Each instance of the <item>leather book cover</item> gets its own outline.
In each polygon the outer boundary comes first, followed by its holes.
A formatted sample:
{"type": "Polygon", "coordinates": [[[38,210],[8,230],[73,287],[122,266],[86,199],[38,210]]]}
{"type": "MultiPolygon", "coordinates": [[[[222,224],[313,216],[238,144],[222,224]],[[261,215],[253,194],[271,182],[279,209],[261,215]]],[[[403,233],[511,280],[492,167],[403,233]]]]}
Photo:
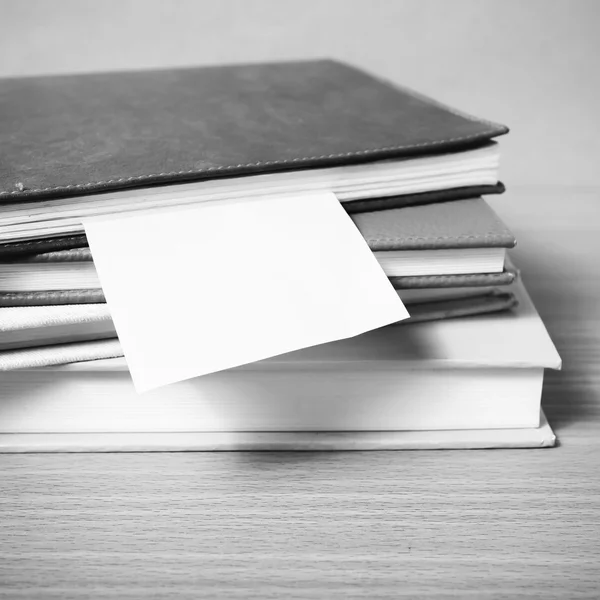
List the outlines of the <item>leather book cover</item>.
{"type": "Polygon", "coordinates": [[[10,243],[0,244],[0,260],[19,260],[24,257],[40,254],[86,247],[88,246],[87,240],[85,235],[73,235],[71,236],[61,236],[22,241],[10,243]]]}
{"type": "Polygon", "coordinates": [[[57,290],[41,291],[19,292],[0,292],[0,308],[5,307],[53,306],[58,305],[89,304],[106,303],[105,297],[102,289],[74,289],[72,290],[57,290]]]}
{"type": "Polygon", "coordinates": [[[505,186],[501,181],[494,185],[487,185],[452,188],[419,193],[351,201],[342,203],[343,208],[350,214],[399,208],[441,202],[474,198],[487,195],[496,194],[502,194],[505,190],[505,186]]]}
{"type": "Polygon", "coordinates": [[[33,77],[3,79],[0,88],[0,142],[4,159],[0,165],[0,201],[7,203],[115,191],[127,188],[298,169],[317,168],[464,150],[477,147],[508,131],[506,127],[466,115],[406,89],[393,86],[352,67],[330,60],[315,61],[33,77]]]}
{"type": "Polygon", "coordinates": [[[416,323],[479,315],[500,312],[514,308],[518,303],[513,293],[494,292],[487,295],[440,301],[435,301],[418,304],[413,304],[407,307],[411,317],[400,324],[407,324],[416,323]]]}
{"type": "Polygon", "coordinates": [[[409,276],[399,277],[389,277],[390,281],[394,288],[398,290],[405,289],[440,288],[481,287],[510,285],[516,281],[518,277],[518,271],[506,265],[504,271],[499,273],[468,274],[450,275],[409,276]]]}
{"type": "Polygon", "coordinates": [[[430,250],[480,248],[512,248],[516,243],[514,235],[482,198],[477,198],[364,213],[351,216],[372,251],[430,250]]]}

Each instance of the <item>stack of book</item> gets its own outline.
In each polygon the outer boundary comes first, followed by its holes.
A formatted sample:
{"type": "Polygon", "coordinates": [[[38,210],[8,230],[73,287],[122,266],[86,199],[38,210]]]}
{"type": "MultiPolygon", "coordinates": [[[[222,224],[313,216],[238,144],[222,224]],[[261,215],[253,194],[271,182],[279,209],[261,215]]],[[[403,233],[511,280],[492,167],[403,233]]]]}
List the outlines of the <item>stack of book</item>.
{"type": "Polygon", "coordinates": [[[506,251],[515,245],[514,237],[481,196],[505,191],[498,178],[499,146],[495,138],[508,132],[505,127],[471,117],[332,60],[176,70],[10,79],[0,82],[0,138],[7,161],[0,168],[0,369],[5,371],[0,392],[0,451],[467,448],[552,446],[555,438],[540,409],[544,368],[560,368],[560,359],[506,251]],[[410,313],[408,320],[347,339],[308,348],[181,382],[140,395],[136,394],[83,229],[84,218],[190,206],[200,202],[334,191],[410,313]]]}

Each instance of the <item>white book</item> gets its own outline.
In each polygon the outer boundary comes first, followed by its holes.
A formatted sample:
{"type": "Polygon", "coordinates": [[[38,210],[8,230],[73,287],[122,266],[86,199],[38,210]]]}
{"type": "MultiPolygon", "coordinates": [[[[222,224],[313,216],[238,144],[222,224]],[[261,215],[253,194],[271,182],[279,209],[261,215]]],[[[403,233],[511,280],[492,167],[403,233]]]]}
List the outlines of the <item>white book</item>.
{"type": "MultiPolygon", "coordinates": [[[[14,450],[15,435],[52,437],[26,439],[52,440],[51,448],[59,448],[56,436],[65,434],[64,443],[77,438],[76,447],[83,447],[81,435],[91,435],[87,449],[111,449],[111,438],[121,449],[153,446],[150,435],[156,435],[156,449],[171,445],[182,450],[195,434],[197,447],[216,445],[215,449],[233,449],[263,438],[257,434],[281,434],[269,439],[285,446],[283,435],[293,434],[289,447],[315,447],[309,433],[334,434],[330,446],[338,439],[340,449],[350,442],[338,434],[353,432],[371,433],[357,447],[369,447],[377,435],[393,448],[391,432],[502,430],[539,430],[541,394],[544,368],[560,368],[561,360],[522,284],[515,289],[520,303],[516,311],[494,315],[385,328],[345,340],[321,345],[183,382],[140,395],[135,393],[124,359],[97,360],[56,367],[4,372],[0,395],[0,446],[14,450]],[[98,443],[100,433],[107,445],[98,443]],[[181,434],[179,445],[172,437],[181,434]]],[[[448,447],[460,447],[460,436],[447,438],[448,447]]],[[[468,440],[476,447],[474,436],[463,435],[468,440]]],[[[422,444],[434,438],[420,436],[422,444]]]]}
{"type": "Polygon", "coordinates": [[[542,410],[539,427],[508,429],[474,429],[466,430],[347,432],[189,432],[103,433],[31,434],[0,434],[0,453],[105,452],[250,451],[349,451],[394,450],[486,449],[497,448],[547,448],[555,445],[556,438],[542,410]]]}

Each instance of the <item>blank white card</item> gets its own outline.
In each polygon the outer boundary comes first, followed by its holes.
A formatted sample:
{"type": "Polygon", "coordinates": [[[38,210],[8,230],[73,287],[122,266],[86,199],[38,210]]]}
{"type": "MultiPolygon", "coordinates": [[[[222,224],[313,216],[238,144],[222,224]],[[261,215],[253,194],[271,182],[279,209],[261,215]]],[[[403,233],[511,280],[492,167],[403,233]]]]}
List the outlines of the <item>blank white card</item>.
{"type": "Polygon", "coordinates": [[[268,197],[203,203],[187,208],[88,219],[84,224],[91,251],[136,390],[141,392],[174,382],[245,364],[302,348],[349,337],[407,318],[408,314],[365,241],[332,192],[294,197],[268,197]]]}

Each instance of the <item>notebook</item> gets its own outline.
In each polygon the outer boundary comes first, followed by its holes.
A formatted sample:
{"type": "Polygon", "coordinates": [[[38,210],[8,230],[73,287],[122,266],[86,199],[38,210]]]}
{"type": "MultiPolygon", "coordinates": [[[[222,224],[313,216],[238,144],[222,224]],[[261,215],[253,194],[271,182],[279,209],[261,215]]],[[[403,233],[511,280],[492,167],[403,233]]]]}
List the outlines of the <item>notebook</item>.
{"type": "Polygon", "coordinates": [[[0,87],[0,144],[7,159],[0,167],[0,244],[82,233],[81,217],[268,193],[297,195],[305,192],[334,191],[342,203],[375,201],[373,208],[384,208],[387,196],[394,207],[401,197],[423,203],[422,194],[435,193],[438,201],[447,190],[454,199],[458,189],[466,198],[476,193],[498,191],[498,145],[491,140],[507,132],[506,127],[466,115],[412,92],[389,84],[349,66],[330,60],[317,61],[5,79],[0,87]]]}
{"type": "MultiPolygon", "coordinates": [[[[62,358],[62,350],[67,343],[73,351],[75,343],[115,338],[117,334],[107,304],[82,303],[69,305],[29,306],[0,308],[0,370],[28,366],[31,353],[39,357],[40,347],[60,345],[53,348],[47,348],[45,352],[48,364],[59,364],[62,358]],[[25,352],[21,349],[32,349],[25,352]]],[[[414,297],[408,302],[410,318],[400,323],[421,322],[497,312],[510,309],[516,305],[516,298],[510,290],[502,291],[496,288],[471,288],[463,292],[422,298],[418,302],[414,297]]],[[[238,300],[243,303],[243,293],[238,300]]]]}
{"type": "MultiPolygon", "coordinates": [[[[544,368],[560,368],[561,360],[523,286],[518,285],[519,308],[509,313],[396,327],[390,326],[355,337],[302,350],[179,383],[141,395],[135,393],[124,359],[85,361],[59,367],[18,370],[4,374],[0,398],[0,446],[9,451],[26,446],[44,450],[36,441],[48,440],[48,449],[71,449],[129,449],[187,449],[219,449],[285,447],[297,449],[380,448],[402,447],[402,432],[455,431],[455,435],[437,437],[450,447],[481,447],[494,438],[499,446],[516,440],[514,430],[526,430],[520,441],[536,439],[535,445],[550,445],[540,441],[540,403],[544,368]],[[483,430],[479,435],[459,434],[467,430],[483,430]],[[489,432],[505,429],[507,434],[489,432]]],[[[434,447],[435,434],[415,438],[425,447],[434,447]]]]}
{"type": "MultiPolygon", "coordinates": [[[[517,271],[505,264],[505,268],[501,273],[460,275],[432,276],[394,277],[389,278],[392,285],[398,290],[409,293],[401,299],[408,301],[427,301],[436,298],[438,291],[460,289],[486,288],[490,291],[496,287],[509,285],[515,281],[518,276],[517,271]]],[[[102,289],[78,289],[74,290],[58,290],[26,292],[0,292],[0,307],[35,306],[42,306],[105,302],[105,297],[102,289]]]]}
{"type": "MultiPolygon", "coordinates": [[[[515,246],[515,237],[483,199],[479,198],[352,215],[354,222],[372,250],[388,277],[403,277],[474,274],[479,273],[501,273],[504,269],[507,248],[515,246]]],[[[74,247],[26,256],[22,255],[0,262],[0,292],[31,292],[99,289],[101,285],[92,261],[92,256],[88,247],[74,247]]]]}
{"type": "MultiPolygon", "coordinates": [[[[503,271],[499,273],[482,273],[472,274],[450,275],[409,276],[401,277],[389,277],[390,281],[395,289],[399,290],[453,288],[497,286],[509,285],[516,281],[519,275],[518,271],[511,265],[509,256],[505,261],[505,266],[503,271]]],[[[4,294],[0,293],[0,303],[4,294]]]]}

